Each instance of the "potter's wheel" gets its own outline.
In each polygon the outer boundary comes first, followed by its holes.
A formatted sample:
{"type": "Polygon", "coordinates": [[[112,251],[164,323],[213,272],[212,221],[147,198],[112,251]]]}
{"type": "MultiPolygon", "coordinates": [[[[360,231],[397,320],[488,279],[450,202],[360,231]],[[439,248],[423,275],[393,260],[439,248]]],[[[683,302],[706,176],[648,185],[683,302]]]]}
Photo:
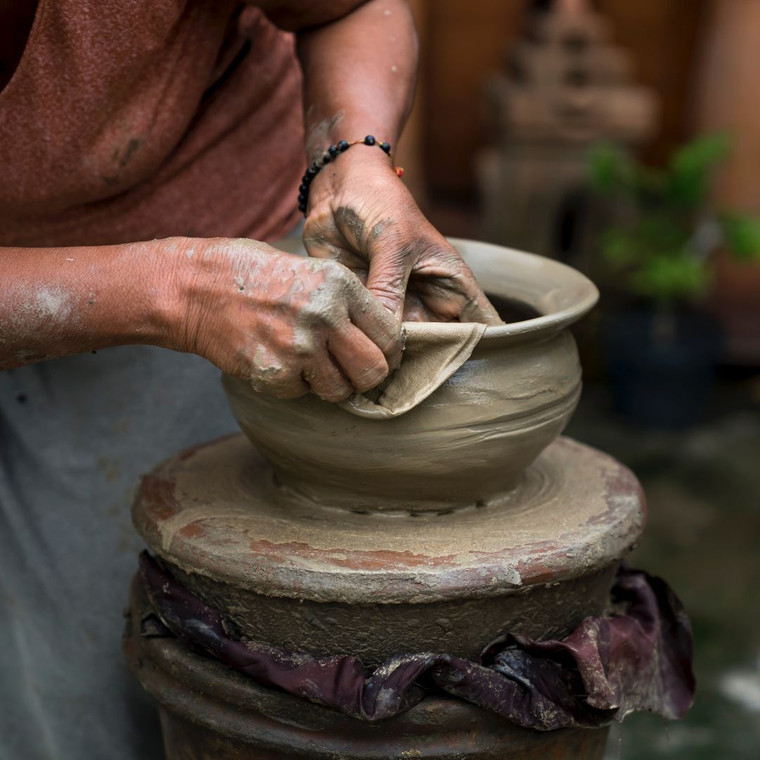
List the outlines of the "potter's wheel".
{"type": "Polygon", "coordinates": [[[558,439],[531,466],[514,492],[492,502],[437,514],[364,514],[312,504],[278,489],[268,464],[241,434],[193,449],[165,462],[144,479],[134,507],[134,523],[152,551],[168,562],[177,576],[206,602],[227,612],[239,635],[299,649],[360,654],[371,664],[399,651],[435,649],[475,658],[487,639],[507,629],[535,636],[563,635],[589,614],[602,614],[617,560],[637,539],[644,525],[643,497],[635,477],[614,459],[568,439],[558,439]],[[578,597],[578,605],[568,604],[569,597],[578,597]]]}

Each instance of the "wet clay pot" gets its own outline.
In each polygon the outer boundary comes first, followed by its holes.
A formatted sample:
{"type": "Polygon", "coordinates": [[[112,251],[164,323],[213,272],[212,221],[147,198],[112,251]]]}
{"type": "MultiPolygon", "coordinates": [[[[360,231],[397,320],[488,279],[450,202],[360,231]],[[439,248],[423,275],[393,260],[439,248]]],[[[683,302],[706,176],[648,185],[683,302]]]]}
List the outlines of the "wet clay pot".
{"type": "Polygon", "coordinates": [[[360,511],[441,511],[496,503],[516,487],[523,471],[562,431],[577,404],[582,383],[576,347],[568,327],[592,307],[599,296],[594,285],[580,273],[553,260],[484,243],[452,240],[496,304],[517,305],[517,311],[530,317],[487,329],[469,359],[447,381],[417,407],[396,418],[384,420],[365,419],[311,395],[285,402],[256,392],[247,381],[226,376],[223,383],[231,408],[246,435],[273,465],[275,486],[270,497],[276,500],[304,499],[327,506],[360,511]]]}

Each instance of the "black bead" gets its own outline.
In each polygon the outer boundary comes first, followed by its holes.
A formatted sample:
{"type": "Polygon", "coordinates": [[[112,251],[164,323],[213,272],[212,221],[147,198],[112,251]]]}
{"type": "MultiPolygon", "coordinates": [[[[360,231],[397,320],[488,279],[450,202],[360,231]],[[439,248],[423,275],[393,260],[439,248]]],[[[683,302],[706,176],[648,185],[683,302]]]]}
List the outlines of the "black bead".
{"type": "Polygon", "coordinates": [[[331,156],[328,152],[327,152],[323,154],[322,159],[323,165],[326,164],[330,162],[332,157],[331,156]]]}
{"type": "Polygon", "coordinates": [[[344,139],[343,139],[338,142],[336,146],[339,151],[343,152],[348,149],[350,145],[348,141],[344,139]]]}
{"type": "Polygon", "coordinates": [[[310,168],[311,168],[314,173],[315,174],[319,172],[321,168],[321,166],[318,162],[317,160],[314,160],[310,168]]]}
{"type": "Polygon", "coordinates": [[[391,149],[391,145],[387,142],[380,142],[379,146],[385,153],[390,155],[391,149]]]}
{"type": "Polygon", "coordinates": [[[312,167],[308,167],[306,171],[304,176],[304,180],[309,180],[315,176],[316,176],[316,172],[312,167]]]}
{"type": "Polygon", "coordinates": [[[300,191],[298,192],[304,193],[308,191],[309,187],[309,186],[306,182],[302,182],[299,186],[298,190],[300,191]]]}
{"type": "Polygon", "coordinates": [[[331,145],[328,149],[330,156],[334,158],[334,157],[338,155],[339,151],[337,146],[335,145],[331,145]]]}
{"type": "Polygon", "coordinates": [[[363,141],[365,145],[371,146],[375,144],[376,143],[376,139],[375,137],[371,135],[366,135],[363,141]]]}

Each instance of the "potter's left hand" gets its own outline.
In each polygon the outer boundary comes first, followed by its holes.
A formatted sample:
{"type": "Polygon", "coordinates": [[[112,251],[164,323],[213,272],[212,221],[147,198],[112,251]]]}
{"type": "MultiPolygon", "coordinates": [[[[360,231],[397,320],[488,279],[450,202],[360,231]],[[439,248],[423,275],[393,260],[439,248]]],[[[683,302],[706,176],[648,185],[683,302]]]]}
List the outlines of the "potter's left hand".
{"type": "Polygon", "coordinates": [[[398,320],[483,322],[489,324],[501,324],[501,320],[478,284],[471,270],[456,251],[422,214],[406,187],[396,174],[388,156],[374,146],[354,145],[321,170],[312,183],[304,232],[305,247],[311,256],[336,259],[359,275],[373,295],[391,311],[398,320]]]}

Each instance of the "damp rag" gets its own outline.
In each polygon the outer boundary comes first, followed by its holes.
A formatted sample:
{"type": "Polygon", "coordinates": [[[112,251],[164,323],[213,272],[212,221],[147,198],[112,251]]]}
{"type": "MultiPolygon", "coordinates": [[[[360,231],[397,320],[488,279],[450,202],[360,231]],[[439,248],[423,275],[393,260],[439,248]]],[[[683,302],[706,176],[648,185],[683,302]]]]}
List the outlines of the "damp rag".
{"type": "Polygon", "coordinates": [[[482,336],[487,326],[480,323],[461,323],[405,322],[404,326],[406,338],[403,359],[399,368],[394,372],[378,387],[364,394],[355,394],[340,405],[346,410],[358,416],[377,419],[387,419],[404,414],[426,399],[457,371],[471,355],[482,336]]]}
{"type": "Polygon", "coordinates": [[[141,582],[149,603],[140,620],[142,636],[173,636],[197,651],[210,655],[258,683],[331,708],[358,719],[373,722],[386,719],[411,708],[433,689],[492,711],[521,726],[539,730],[553,730],[566,727],[598,727],[638,710],[652,711],[672,720],[684,716],[692,703],[695,685],[692,670],[692,636],[688,618],[673,591],[660,579],[621,564],[611,595],[611,613],[601,617],[588,617],[564,639],[537,641],[521,636],[505,634],[484,650],[480,663],[443,653],[397,654],[369,673],[358,657],[347,655],[322,656],[289,650],[261,642],[235,640],[228,634],[223,614],[202,602],[145,552],[140,557],[141,582]]]}

